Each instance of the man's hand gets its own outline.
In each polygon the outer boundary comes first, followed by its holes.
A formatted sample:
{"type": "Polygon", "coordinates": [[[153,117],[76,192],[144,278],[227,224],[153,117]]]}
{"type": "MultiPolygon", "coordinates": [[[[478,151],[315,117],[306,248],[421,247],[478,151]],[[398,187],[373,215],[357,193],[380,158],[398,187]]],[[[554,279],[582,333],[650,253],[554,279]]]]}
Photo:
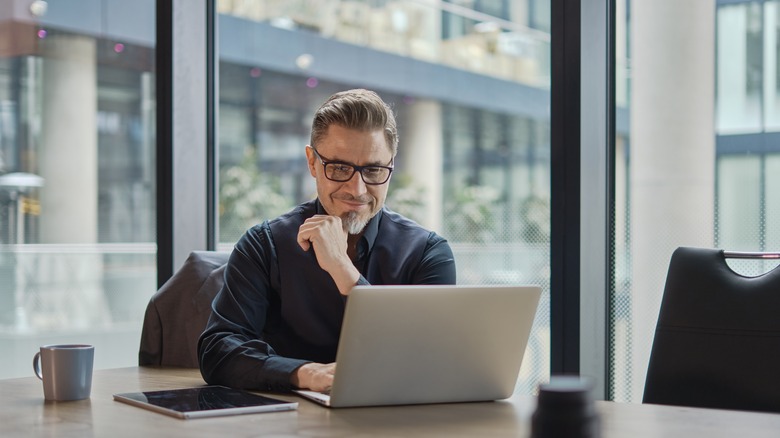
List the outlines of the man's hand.
{"type": "Polygon", "coordinates": [[[291,382],[293,386],[302,389],[310,389],[317,392],[324,392],[329,391],[332,385],[335,368],[335,363],[326,364],[314,363],[307,363],[298,368],[291,376],[291,382]]]}
{"type": "Polygon", "coordinates": [[[342,295],[347,295],[360,277],[360,273],[354,266],[347,253],[347,242],[348,234],[344,229],[340,218],[336,216],[322,215],[316,215],[305,220],[299,229],[297,240],[298,244],[306,251],[313,249],[320,267],[330,274],[342,295]]]}
{"type": "Polygon", "coordinates": [[[318,262],[323,269],[329,272],[336,267],[344,263],[351,263],[347,254],[347,233],[343,228],[342,223],[340,218],[336,216],[322,215],[314,215],[313,217],[306,219],[299,229],[297,240],[300,246],[306,251],[313,247],[317,257],[318,262]]]}

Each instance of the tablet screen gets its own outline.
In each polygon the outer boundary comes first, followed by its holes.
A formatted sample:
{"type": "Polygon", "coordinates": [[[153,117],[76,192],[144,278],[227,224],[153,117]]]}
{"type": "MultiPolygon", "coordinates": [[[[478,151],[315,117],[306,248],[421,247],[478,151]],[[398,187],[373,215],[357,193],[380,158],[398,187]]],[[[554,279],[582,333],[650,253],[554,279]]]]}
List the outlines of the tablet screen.
{"type": "Polygon", "coordinates": [[[297,409],[297,403],[268,397],[222,386],[204,386],[188,388],[129,393],[114,394],[114,399],[123,402],[182,418],[188,418],[286,410],[297,409]]]}

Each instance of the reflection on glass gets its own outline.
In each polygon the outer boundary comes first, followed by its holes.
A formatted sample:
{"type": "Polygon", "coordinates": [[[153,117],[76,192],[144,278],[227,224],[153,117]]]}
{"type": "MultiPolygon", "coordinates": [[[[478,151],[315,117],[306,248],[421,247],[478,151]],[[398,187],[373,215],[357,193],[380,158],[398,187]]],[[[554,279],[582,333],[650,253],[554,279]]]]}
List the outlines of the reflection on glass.
{"type": "MultiPolygon", "coordinates": [[[[137,363],[136,350],[125,348],[138,342],[143,311],[155,287],[154,91],[153,86],[154,36],[148,18],[153,16],[152,2],[129,15],[104,2],[100,4],[96,20],[94,4],[69,4],[36,2],[36,9],[9,8],[24,12],[17,16],[10,14],[0,24],[4,50],[0,58],[0,248],[0,333],[8,342],[0,347],[0,354],[33,350],[42,344],[67,342],[92,343],[101,351],[95,367],[125,366],[137,363]],[[121,15],[121,33],[99,21],[101,16],[112,23],[121,15]],[[103,29],[98,37],[91,29],[103,29]]],[[[27,361],[1,361],[0,378],[30,375],[27,361]]]]}

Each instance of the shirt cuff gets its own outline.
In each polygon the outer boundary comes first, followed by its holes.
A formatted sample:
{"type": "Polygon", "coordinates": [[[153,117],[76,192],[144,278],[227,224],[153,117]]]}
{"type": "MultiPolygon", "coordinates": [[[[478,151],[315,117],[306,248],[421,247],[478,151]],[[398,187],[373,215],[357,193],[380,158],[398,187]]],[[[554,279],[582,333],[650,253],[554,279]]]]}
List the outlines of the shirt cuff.
{"type": "Polygon", "coordinates": [[[266,359],[264,368],[269,374],[269,383],[273,382],[268,389],[275,390],[288,391],[292,389],[291,378],[293,373],[301,366],[312,361],[306,360],[290,358],[278,356],[271,356],[266,359]]]}

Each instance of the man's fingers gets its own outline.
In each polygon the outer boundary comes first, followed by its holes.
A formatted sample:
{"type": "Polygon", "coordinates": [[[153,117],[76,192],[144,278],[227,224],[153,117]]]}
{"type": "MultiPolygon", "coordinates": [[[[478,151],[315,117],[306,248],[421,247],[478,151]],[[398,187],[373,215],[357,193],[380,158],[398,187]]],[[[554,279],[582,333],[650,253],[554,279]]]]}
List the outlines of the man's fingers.
{"type": "Polygon", "coordinates": [[[328,390],[332,386],[333,376],[335,369],[335,363],[326,364],[314,363],[307,363],[299,368],[295,373],[292,383],[300,388],[307,388],[316,391],[322,392],[328,390]]]}
{"type": "Polygon", "coordinates": [[[309,239],[307,230],[304,229],[305,224],[299,228],[299,232],[297,236],[297,242],[304,251],[308,251],[311,247],[311,243],[309,239]]]}
{"type": "Polygon", "coordinates": [[[341,229],[341,221],[339,217],[324,215],[316,215],[305,220],[303,224],[300,226],[297,241],[299,245],[304,251],[308,251],[312,246],[315,239],[322,236],[323,230],[321,227],[325,226],[329,223],[332,223],[341,229]]]}
{"type": "Polygon", "coordinates": [[[311,239],[313,231],[318,223],[322,221],[321,216],[319,217],[315,215],[311,218],[306,219],[299,229],[299,232],[297,236],[297,241],[299,245],[304,251],[308,251],[311,247],[311,239]]]}

